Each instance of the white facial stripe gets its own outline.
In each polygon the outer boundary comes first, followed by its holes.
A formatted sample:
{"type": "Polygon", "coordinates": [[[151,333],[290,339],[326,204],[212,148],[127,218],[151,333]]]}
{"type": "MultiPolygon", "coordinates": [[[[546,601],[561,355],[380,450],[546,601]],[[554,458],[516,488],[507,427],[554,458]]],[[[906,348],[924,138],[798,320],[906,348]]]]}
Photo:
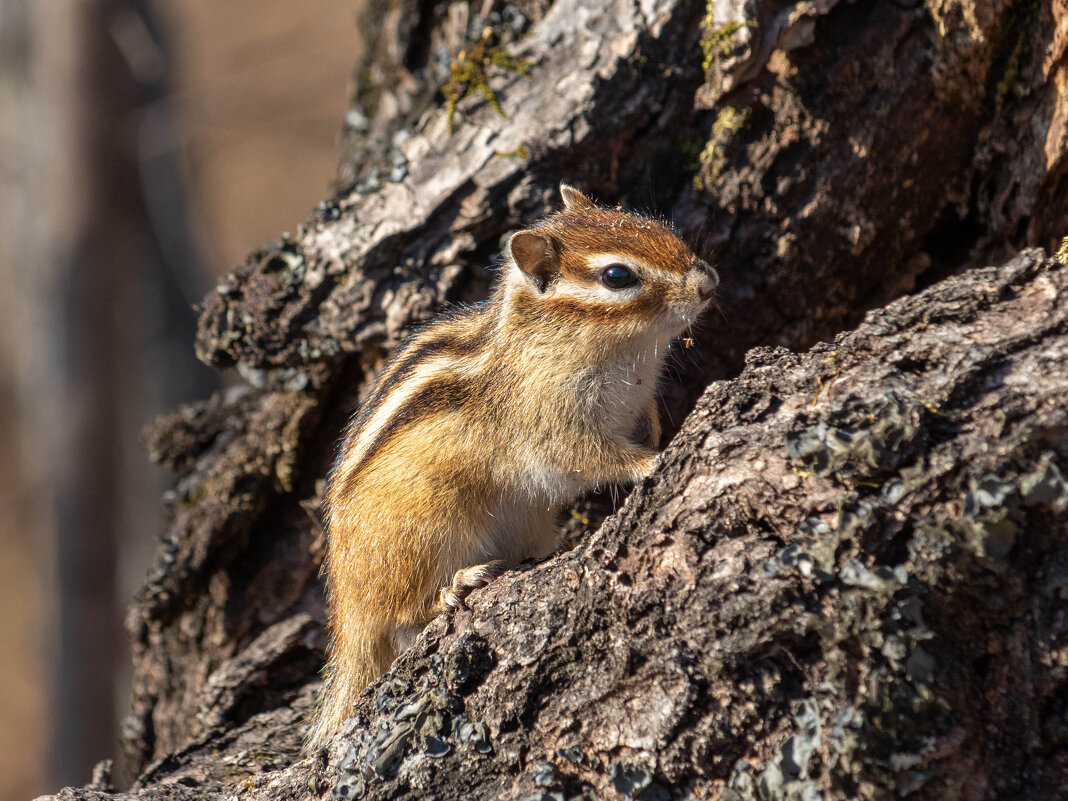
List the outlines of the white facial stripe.
{"type": "Polygon", "coordinates": [[[588,262],[590,266],[597,270],[605,268],[614,264],[620,264],[628,267],[638,272],[647,267],[644,263],[636,260],[631,257],[620,254],[602,253],[591,257],[588,262]]]}
{"type": "Polygon", "coordinates": [[[597,304],[613,304],[624,303],[639,296],[643,291],[640,283],[633,286],[620,289],[611,289],[598,282],[592,285],[578,284],[560,280],[555,286],[552,293],[552,297],[571,297],[585,302],[597,304]]]}

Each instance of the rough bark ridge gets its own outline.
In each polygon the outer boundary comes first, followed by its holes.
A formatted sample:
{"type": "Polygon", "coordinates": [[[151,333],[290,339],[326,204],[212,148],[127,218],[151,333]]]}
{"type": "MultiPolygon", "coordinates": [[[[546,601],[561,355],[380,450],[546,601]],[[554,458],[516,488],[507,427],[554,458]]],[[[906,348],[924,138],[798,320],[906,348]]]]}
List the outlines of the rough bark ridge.
{"type": "Polygon", "coordinates": [[[363,699],[347,734],[336,739],[327,758],[270,770],[293,747],[307,699],[195,743],[139,780],[141,798],[210,797],[226,790],[252,798],[346,797],[389,798],[812,798],[1057,798],[1068,780],[1068,490],[1062,468],[1068,460],[1068,270],[1030,250],[999,268],[976,269],[871,314],[857,330],[799,356],[784,349],[755,349],[741,377],[711,385],[663,457],[659,469],[597,533],[569,552],[505,576],[474,597],[469,611],[438,619],[363,699]]]}
{"type": "MultiPolygon", "coordinates": [[[[375,124],[345,168],[353,183],[319,208],[297,235],[255,254],[204,301],[197,352],[217,366],[235,366],[249,382],[158,423],[149,448],[179,474],[158,562],[128,615],[137,672],[124,746],[146,795],[193,796],[292,760],[322,649],[318,486],[348,410],[403,332],[443,302],[483,295],[499,236],[544,212],[561,177],[608,200],[667,210],[698,248],[711,248],[724,280],[724,320],[710,320],[680,361],[666,404],[678,421],[711,379],[734,373],[753,345],[809,346],[857,323],[866,308],[1023,244],[1051,244],[1065,228],[1068,10],[1063,3],[743,3],[562,1],[527,5],[522,25],[490,19],[504,48],[530,62],[530,77],[484,64],[503,117],[476,90],[458,103],[451,137],[443,103],[411,84],[453,40],[476,46],[485,22],[466,6],[395,1],[392,34],[408,45],[372,51],[386,79],[356,100],[375,124]]],[[[1063,349],[1062,271],[1040,272],[1033,254],[1000,270],[969,274],[885,311],[834,347],[801,357],[765,351],[738,381],[714,385],[665,459],[662,473],[582,549],[502,581],[480,597],[476,617],[439,621],[360,712],[401,723],[336,748],[345,772],[304,765],[253,780],[249,787],[274,798],[364,783],[368,794],[433,793],[437,797],[513,797],[551,791],[654,798],[731,786],[744,799],[758,777],[779,794],[821,787],[831,796],[902,791],[1040,795],[1063,780],[1063,717],[1052,689],[1063,677],[1063,589],[1054,570],[1064,508],[1056,498],[1066,430],[1038,397],[1061,397],[1055,360],[1028,377],[1017,369],[1063,349]],[[987,338],[972,347],[958,336],[954,313],[987,338]],[[996,714],[1005,740],[983,727],[996,714]],[[965,707],[983,697],[990,712],[965,707]]]]}
{"type": "Polygon", "coordinates": [[[799,356],[783,349],[756,349],[740,378],[711,385],[663,457],[660,469],[599,532],[568,553],[499,581],[479,596],[475,611],[436,621],[425,638],[365,700],[351,738],[336,742],[324,779],[342,796],[465,798],[519,798],[559,792],[568,799],[590,792],[601,798],[884,798],[904,793],[929,798],[1055,798],[1068,778],[1068,489],[1062,469],[1068,456],[1068,271],[1032,250],[1001,267],[976,270],[871,314],[860,328],[799,356]]]}

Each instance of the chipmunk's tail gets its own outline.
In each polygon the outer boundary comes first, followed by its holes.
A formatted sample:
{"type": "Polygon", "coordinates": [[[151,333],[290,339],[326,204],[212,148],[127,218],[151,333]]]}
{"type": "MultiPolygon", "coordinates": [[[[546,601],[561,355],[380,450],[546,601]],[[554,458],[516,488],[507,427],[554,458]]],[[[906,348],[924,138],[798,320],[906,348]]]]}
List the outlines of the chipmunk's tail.
{"type": "Polygon", "coordinates": [[[354,705],[360,694],[367,686],[388,669],[396,654],[392,633],[387,625],[371,630],[360,630],[336,637],[328,663],[324,671],[325,675],[309,730],[305,738],[303,750],[305,757],[325,746],[333,735],[339,731],[347,719],[352,716],[354,705]]]}

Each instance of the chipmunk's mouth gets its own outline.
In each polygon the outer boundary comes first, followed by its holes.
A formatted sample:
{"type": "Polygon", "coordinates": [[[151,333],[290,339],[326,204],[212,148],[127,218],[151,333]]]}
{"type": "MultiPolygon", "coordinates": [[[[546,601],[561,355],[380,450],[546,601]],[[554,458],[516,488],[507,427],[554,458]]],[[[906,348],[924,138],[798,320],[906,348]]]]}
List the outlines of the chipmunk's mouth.
{"type": "Polygon", "coordinates": [[[707,300],[692,300],[676,308],[673,313],[664,321],[672,331],[673,336],[695,324],[709,307],[711,299],[707,300]]]}
{"type": "Polygon", "coordinates": [[[703,304],[707,304],[715,296],[719,283],[719,277],[717,272],[705,261],[699,260],[698,265],[694,272],[698,277],[699,282],[696,288],[696,293],[698,297],[703,304]]]}

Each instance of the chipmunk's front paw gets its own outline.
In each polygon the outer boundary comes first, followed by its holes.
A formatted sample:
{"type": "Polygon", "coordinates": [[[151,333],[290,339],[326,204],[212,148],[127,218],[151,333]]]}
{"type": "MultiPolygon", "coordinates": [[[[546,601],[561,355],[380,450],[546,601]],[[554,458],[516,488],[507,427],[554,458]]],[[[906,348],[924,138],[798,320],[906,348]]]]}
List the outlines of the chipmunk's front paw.
{"type": "Polygon", "coordinates": [[[502,574],[505,569],[504,563],[499,560],[458,570],[454,575],[451,585],[442,588],[439,593],[437,606],[440,612],[447,610],[454,611],[466,607],[465,601],[469,594],[475,590],[486,586],[502,574]]]}
{"type": "Polygon", "coordinates": [[[632,474],[632,479],[635,483],[639,483],[645,478],[653,473],[659,454],[657,451],[652,453],[640,459],[635,465],[632,474]]]}

